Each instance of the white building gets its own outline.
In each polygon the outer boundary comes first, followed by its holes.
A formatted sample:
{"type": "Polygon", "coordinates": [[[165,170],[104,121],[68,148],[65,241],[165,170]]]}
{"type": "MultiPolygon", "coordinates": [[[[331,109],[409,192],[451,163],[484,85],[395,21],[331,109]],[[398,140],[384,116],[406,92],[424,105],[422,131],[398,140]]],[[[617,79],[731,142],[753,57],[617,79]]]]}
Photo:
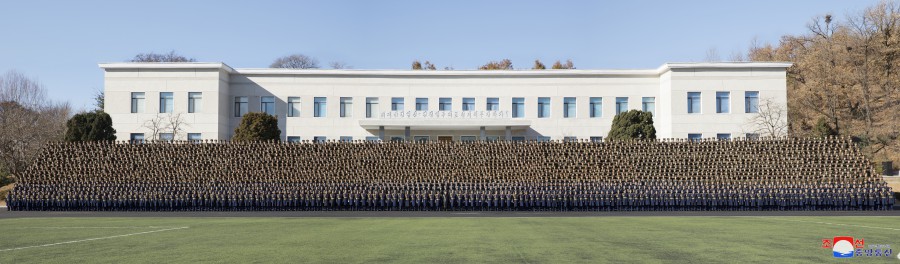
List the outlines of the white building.
{"type": "Polygon", "coordinates": [[[770,100],[777,106],[786,108],[786,69],[791,63],[667,63],[656,69],[624,70],[515,70],[509,71],[343,70],[235,69],[223,63],[104,63],[99,66],[105,70],[105,111],[111,115],[119,139],[151,139],[152,135],[166,139],[230,139],[245,112],[265,112],[277,116],[283,140],[350,139],[470,140],[483,139],[537,140],[596,139],[606,136],[616,112],[633,109],[653,112],[657,138],[720,137],[741,137],[758,135],[748,121],[757,114],[761,101],[770,100]],[[149,120],[158,119],[164,122],[178,113],[187,125],[176,136],[165,131],[153,132],[149,120]]]}

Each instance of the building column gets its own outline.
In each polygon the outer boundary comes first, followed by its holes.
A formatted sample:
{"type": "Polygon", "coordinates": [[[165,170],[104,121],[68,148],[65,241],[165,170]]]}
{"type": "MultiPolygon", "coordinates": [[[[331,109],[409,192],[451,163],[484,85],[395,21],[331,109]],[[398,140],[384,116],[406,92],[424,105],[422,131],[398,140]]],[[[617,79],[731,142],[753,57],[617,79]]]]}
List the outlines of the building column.
{"type": "Polygon", "coordinates": [[[383,140],[384,142],[385,136],[384,126],[379,126],[379,138],[382,142],[383,140]]]}
{"type": "Polygon", "coordinates": [[[512,140],[511,135],[511,126],[506,126],[505,129],[505,140],[510,141],[512,140]]]}
{"type": "Polygon", "coordinates": [[[410,127],[408,126],[406,127],[405,128],[405,139],[406,141],[410,141],[411,140],[410,136],[411,138],[411,134],[410,127]]]}
{"type": "Polygon", "coordinates": [[[484,125],[483,127],[482,125],[480,128],[480,140],[482,141],[486,140],[485,129],[484,125]]]}

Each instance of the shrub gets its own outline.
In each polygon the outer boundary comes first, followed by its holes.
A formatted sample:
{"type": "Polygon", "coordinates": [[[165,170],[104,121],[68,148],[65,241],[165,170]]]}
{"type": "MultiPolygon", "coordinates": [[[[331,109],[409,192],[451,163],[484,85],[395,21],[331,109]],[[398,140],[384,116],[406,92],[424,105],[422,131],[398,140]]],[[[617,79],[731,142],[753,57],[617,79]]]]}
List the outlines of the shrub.
{"type": "Polygon", "coordinates": [[[834,136],[838,135],[837,131],[831,126],[824,117],[820,118],[819,118],[816,124],[813,129],[815,135],[819,137],[826,138],[824,137],[834,136]]]}
{"type": "Polygon", "coordinates": [[[609,140],[645,139],[656,139],[656,132],[653,123],[652,113],[636,110],[629,110],[631,111],[620,113],[614,117],[613,123],[607,138],[609,140]]]}
{"type": "Polygon", "coordinates": [[[235,133],[232,140],[237,141],[255,141],[280,140],[281,131],[278,127],[278,121],[276,117],[260,112],[251,112],[253,113],[248,113],[243,116],[239,125],[234,131],[235,133]]]}
{"type": "Polygon", "coordinates": [[[86,112],[77,114],[67,121],[67,130],[65,136],[65,140],[70,142],[79,141],[112,141],[116,139],[115,135],[116,131],[112,126],[112,122],[111,117],[106,113],[100,110],[92,112],[86,112]]]}

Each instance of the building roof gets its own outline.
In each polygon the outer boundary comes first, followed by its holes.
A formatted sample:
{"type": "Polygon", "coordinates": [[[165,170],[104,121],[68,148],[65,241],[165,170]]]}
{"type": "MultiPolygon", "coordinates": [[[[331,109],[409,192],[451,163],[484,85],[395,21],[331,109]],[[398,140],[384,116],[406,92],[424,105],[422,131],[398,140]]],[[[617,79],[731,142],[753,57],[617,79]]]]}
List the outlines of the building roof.
{"type": "Polygon", "coordinates": [[[782,69],[790,67],[793,63],[787,62],[689,62],[665,63],[655,69],[603,69],[525,70],[385,70],[341,69],[294,69],[272,68],[233,68],[222,62],[176,62],[172,63],[120,62],[113,63],[100,63],[99,67],[105,70],[116,69],[128,70],[153,69],[219,69],[233,74],[256,75],[276,74],[281,75],[337,75],[360,76],[577,76],[600,75],[632,75],[657,76],[674,69],[724,69],[747,68],[769,68],[782,69]]]}

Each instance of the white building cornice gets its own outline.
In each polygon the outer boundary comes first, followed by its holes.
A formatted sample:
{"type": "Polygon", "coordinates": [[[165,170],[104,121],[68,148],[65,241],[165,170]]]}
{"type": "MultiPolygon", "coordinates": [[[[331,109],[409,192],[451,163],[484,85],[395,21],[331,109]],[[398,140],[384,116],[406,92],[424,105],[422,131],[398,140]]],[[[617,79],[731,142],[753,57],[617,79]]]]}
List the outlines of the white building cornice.
{"type": "Polygon", "coordinates": [[[124,70],[131,69],[137,70],[146,69],[219,69],[233,74],[252,75],[287,75],[310,76],[357,76],[361,77],[372,76],[466,76],[529,77],[568,77],[591,76],[657,76],[675,69],[724,69],[747,68],[771,68],[782,69],[790,67],[793,63],[785,62],[706,62],[666,63],[655,69],[603,69],[541,70],[370,70],[348,69],[293,69],[271,68],[233,68],[222,62],[190,62],[168,63],[145,63],[122,62],[118,63],[100,63],[99,67],[105,70],[116,69],[124,70]]]}

